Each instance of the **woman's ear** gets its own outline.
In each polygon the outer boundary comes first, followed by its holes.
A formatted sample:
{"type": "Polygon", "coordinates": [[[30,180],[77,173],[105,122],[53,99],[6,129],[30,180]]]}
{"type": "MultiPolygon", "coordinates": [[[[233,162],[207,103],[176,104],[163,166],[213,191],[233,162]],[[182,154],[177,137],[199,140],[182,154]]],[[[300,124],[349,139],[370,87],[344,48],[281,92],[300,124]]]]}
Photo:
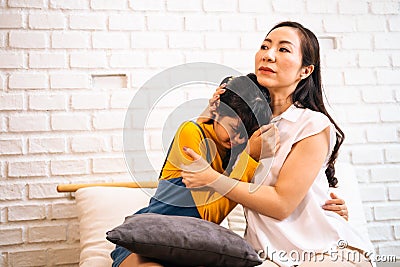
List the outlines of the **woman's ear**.
{"type": "Polygon", "coordinates": [[[303,79],[307,78],[310,74],[311,75],[314,69],[314,65],[311,65],[303,67],[300,75],[300,78],[303,79]]]}

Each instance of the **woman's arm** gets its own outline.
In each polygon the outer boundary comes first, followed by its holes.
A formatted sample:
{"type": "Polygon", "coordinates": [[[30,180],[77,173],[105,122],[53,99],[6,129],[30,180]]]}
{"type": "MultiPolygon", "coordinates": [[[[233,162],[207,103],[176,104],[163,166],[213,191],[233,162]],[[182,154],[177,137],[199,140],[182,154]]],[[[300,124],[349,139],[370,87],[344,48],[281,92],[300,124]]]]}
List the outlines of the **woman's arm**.
{"type": "MultiPolygon", "coordinates": [[[[235,181],[214,171],[210,168],[203,169],[203,171],[183,171],[182,175],[184,184],[189,187],[209,186],[232,200],[241,204],[261,214],[282,220],[289,216],[295,209],[306,195],[326,158],[328,153],[329,141],[329,128],[315,135],[305,138],[293,145],[292,149],[282,167],[278,178],[276,184],[272,186],[258,185],[235,181]]],[[[197,161],[194,165],[204,163],[195,155],[191,149],[186,149],[186,153],[197,161]]],[[[199,169],[198,165],[195,169],[199,169]]]]}

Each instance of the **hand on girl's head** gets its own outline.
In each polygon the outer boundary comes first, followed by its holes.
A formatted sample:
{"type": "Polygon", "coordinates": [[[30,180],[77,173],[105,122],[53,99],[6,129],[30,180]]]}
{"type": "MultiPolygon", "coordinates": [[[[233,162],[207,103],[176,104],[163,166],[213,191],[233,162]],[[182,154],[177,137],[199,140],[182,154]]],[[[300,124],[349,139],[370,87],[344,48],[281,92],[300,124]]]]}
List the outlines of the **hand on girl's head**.
{"type": "Polygon", "coordinates": [[[227,90],[225,89],[226,83],[223,83],[218,87],[214,93],[212,98],[209,101],[209,110],[211,114],[215,115],[215,113],[219,105],[220,101],[220,95],[224,93],[227,90]]]}

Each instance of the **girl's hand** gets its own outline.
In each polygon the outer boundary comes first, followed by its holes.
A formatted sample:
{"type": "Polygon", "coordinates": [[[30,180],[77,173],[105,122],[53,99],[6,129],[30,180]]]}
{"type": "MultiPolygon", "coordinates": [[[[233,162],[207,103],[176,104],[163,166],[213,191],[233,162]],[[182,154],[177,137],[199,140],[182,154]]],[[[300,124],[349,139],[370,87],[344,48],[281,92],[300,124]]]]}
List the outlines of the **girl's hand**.
{"type": "Polygon", "coordinates": [[[321,207],[325,210],[332,211],[343,217],[346,220],[348,220],[348,210],[344,200],[339,198],[338,197],[337,195],[332,192],[331,191],[330,195],[332,199],[326,201],[324,205],[321,207]]]}
{"type": "Polygon", "coordinates": [[[254,159],[257,161],[268,157],[272,157],[276,153],[280,146],[280,142],[279,131],[277,127],[274,124],[262,125],[258,130],[253,133],[248,142],[246,149],[247,153],[254,159]]]}
{"type": "Polygon", "coordinates": [[[187,188],[197,188],[201,187],[208,186],[214,182],[220,175],[219,173],[212,169],[209,163],[203,158],[198,154],[191,149],[184,147],[183,151],[194,160],[192,164],[186,165],[181,165],[182,170],[181,174],[182,178],[182,182],[186,185],[187,188]]]}

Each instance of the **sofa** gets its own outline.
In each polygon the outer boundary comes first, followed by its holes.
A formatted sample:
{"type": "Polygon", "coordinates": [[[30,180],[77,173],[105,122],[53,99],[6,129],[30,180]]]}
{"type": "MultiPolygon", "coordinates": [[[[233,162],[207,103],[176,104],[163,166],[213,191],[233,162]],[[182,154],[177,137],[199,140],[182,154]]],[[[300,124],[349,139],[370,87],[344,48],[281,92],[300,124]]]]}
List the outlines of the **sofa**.
{"type": "MultiPolygon", "coordinates": [[[[107,186],[92,186],[80,188],[76,191],[75,196],[77,206],[80,234],[80,267],[107,267],[111,266],[110,252],[114,249],[114,245],[105,239],[106,232],[121,224],[126,216],[130,215],[141,208],[147,205],[150,197],[155,192],[155,188],[138,188],[116,187],[111,184],[107,184],[107,186]]],[[[363,235],[368,235],[364,213],[358,189],[358,185],[354,169],[350,164],[338,163],[336,166],[336,176],[339,180],[339,187],[331,189],[340,197],[345,199],[349,212],[349,223],[358,231],[363,235]]],[[[225,226],[243,237],[246,225],[242,206],[238,205],[221,224],[225,226]]]]}

